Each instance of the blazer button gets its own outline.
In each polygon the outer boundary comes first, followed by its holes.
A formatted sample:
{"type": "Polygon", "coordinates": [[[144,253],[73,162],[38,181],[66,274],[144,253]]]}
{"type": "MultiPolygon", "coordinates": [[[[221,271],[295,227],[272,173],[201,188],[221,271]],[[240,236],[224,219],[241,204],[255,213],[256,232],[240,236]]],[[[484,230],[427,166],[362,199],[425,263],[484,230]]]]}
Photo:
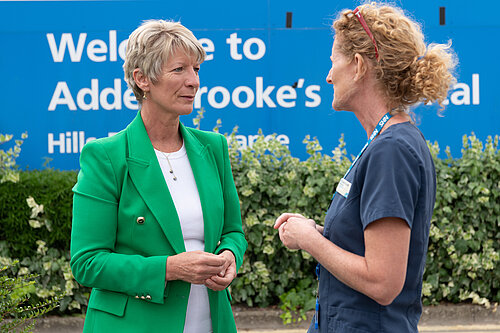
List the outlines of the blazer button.
{"type": "Polygon", "coordinates": [[[145,218],[141,216],[139,217],[138,217],[136,221],[138,223],[136,224],[141,224],[141,225],[145,223],[145,218]]]}
{"type": "Polygon", "coordinates": [[[137,299],[139,299],[139,296],[137,295],[134,297],[137,299]]]}
{"type": "Polygon", "coordinates": [[[150,295],[146,295],[146,299],[149,300],[153,299],[152,298],[150,295]]]}
{"type": "Polygon", "coordinates": [[[147,298],[144,296],[139,297],[144,300],[145,299],[147,298]]]}

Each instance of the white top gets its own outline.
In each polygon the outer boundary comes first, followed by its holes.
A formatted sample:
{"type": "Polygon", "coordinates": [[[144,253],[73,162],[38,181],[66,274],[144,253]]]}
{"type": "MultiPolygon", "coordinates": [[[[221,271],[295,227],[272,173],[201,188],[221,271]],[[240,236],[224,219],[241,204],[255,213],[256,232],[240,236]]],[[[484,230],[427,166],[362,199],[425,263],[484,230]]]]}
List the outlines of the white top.
{"type": "MultiPolygon", "coordinates": [[[[173,200],[179,219],[185,245],[186,251],[204,250],[204,224],[200,199],[197,187],[184,144],[184,142],[180,150],[172,153],[164,153],[155,149],[156,154],[171,196],[173,200]],[[173,173],[169,173],[172,167],[173,173]],[[177,179],[174,182],[174,174],[177,179]]],[[[199,333],[212,332],[212,326],[207,289],[205,285],[198,285],[192,284],[189,297],[185,322],[184,333],[199,333]]]]}

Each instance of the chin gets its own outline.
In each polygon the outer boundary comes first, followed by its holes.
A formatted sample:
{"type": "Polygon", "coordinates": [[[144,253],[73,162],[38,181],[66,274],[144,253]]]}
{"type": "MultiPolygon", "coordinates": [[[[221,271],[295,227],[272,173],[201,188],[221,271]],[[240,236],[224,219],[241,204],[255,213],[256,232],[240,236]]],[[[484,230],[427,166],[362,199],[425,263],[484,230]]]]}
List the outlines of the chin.
{"type": "Polygon", "coordinates": [[[336,98],[334,94],[334,97],[332,103],[332,108],[337,111],[341,111],[342,110],[341,105],[339,98],[336,98]]]}
{"type": "Polygon", "coordinates": [[[193,107],[189,108],[187,108],[185,109],[179,110],[178,114],[180,115],[178,116],[187,115],[188,115],[192,113],[193,111],[193,107]]]}
{"type": "Polygon", "coordinates": [[[332,103],[332,108],[336,111],[344,111],[344,109],[341,104],[342,103],[336,103],[335,100],[332,103]]]}
{"type": "Polygon", "coordinates": [[[336,111],[350,111],[350,109],[348,106],[348,104],[341,100],[337,100],[336,102],[335,98],[332,103],[332,108],[336,111]]]}

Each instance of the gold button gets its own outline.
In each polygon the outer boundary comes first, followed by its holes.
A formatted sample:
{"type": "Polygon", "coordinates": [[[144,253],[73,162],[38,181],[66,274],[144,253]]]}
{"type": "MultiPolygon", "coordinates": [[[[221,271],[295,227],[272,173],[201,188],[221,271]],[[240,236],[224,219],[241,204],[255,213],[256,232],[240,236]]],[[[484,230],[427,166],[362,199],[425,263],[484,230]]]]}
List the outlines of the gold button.
{"type": "Polygon", "coordinates": [[[142,298],[143,300],[147,298],[145,296],[141,296],[141,300],[142,298]]]}
{"type": "Polygon", "coordinates": [[[146,298],[147,300],[151,300],[153,298],[149,295],[147,295],[146,298]]]}
{"type": "Polygon", "coordinates": [[[139,299],[139,296],[137,295],[134,297],[137,299],[139,299]]]}
{"type": "Polygon", "coordinates": [[[145,220],[145,218],[141,216],[139,217],[138,217],[136,222],[139,224],[144,224],[145,220]]]}

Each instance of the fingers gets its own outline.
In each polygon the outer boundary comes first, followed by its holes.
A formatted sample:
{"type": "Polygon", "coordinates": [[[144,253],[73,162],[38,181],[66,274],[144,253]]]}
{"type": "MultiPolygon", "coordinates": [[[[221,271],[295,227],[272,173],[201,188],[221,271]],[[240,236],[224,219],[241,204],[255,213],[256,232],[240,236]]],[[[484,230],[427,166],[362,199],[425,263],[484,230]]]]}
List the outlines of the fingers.
{"type": "Polygon", "coordinates": [[[224,284],[219,284],[214,281],[211,279],[207,279],[204,283],[206,287],[212,290],[217,291],[221,291],[225,289],[229,284],[230,283],[224,284]]]}
{"type": "Polygon", "coordinates": [[[231,264],[228,268],[225,273],[224,276],[217,275],[213,276],[209,279],[208,279],[204,282],[207,287],[213,290],[219,291],[225,289],[233,280],[236,276],[236,268],[235,264],[231,264]]]}
{"type": "Polygon", "coordinates": [[[282,213],[276,220],[274,226],[275,229],[278,229],[281,225],[283,223],[287,221],[291,214],[292,213],[282,213]]]}
{"type": "Polygon", "coordinates": [[[283,213],[277,218],[274,225],[274,229],[277,229],[285,222],[290,218],[293,217],[297,217],[304,218],[304,216],[300,214],[296,213],[283,213]]]}
{"type": "Polygon", "coordinates": [[[279,232],[279,237],[282,243],[285,245],[284,242],[285,244],[284,235],[283,237],[284,231],[284,227],[286,224],[287,223],[283,224],[282,224],[278,230],[279,232]]]}
{"type": "Polygon", "coordinates": [[[226,261],[227,261],[225,257],[218,255],[201,251],[195,251],[191,252],[187,252],[185,253],[192,254],[198,256],[198,258],[199,262],[210,266],[217,266],[217,267],[226,265],[226,261]]]}
{"type": "Polygon", "coordinates": [[[235,263],[235,257],[232,251],[228,250],[224,250],[218,255],[225,259],[224,270],[230,265],[235,263]]]}
{"type": "Polygon", "coordinates": [[[201,251],[194,251],[190,252],[186,252],[171,256],[167,260],[167,280],[181,280],[192,283],[199,284],[203,284],[205,280],[226,270],[226,260],[224,257],[201,251]]]}
{"type": "Polygon", "coordinates": [[[209,288],[213,290],[219,291],[224,289],[227,288],[232,281],[233,279],[229,277],[223,277],[215,276],[210,278],[205,281],[205,285],[209,288]]]}

